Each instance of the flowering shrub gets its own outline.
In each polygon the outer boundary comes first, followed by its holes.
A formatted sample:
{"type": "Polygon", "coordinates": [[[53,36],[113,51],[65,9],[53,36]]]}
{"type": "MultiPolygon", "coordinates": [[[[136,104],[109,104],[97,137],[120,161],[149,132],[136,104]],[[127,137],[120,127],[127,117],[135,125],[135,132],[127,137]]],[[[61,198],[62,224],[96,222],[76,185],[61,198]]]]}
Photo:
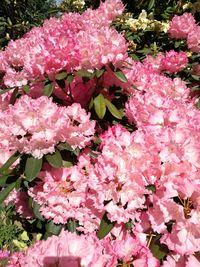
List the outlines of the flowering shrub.
{"type": "Polygon", "coordinates": [[[5,50],[0,52],[1,102],[0,118],[1,122],[0,161],[0,202],[5,206],[14,205],[20,222],[29,235],[24,239],[30,243],[20,251],[0,251],[0,260],[10,266],[49,266],[132,266],[136,267],[179,266],[200,266],[200,216],[199,212],[200,186],[199,174],[200,164],[200,122],[198,84],[194,85],[181,79],[185,72],[199,82],[199,64],[190,63],[190,53],[199,52],[198,33],[199,27],[191,14],[187,13],[173,18],[169,26],[169,35],[173,38],[186,38],[191,52],[170,50],[147,56],[140,62],[136,61],[127,54],[128,44],[123,33],[119,33],[112,25],[112,21],[123,12],[124,6],[120,0],[107,0],[96,10],[87,9],[83,14],[69,13],[58,19],[52,18],[46,21],[43,26],[33,29],[22,38],[9,43],[5,50]],[[189,23],[193,28],[187,31],[182,25],[189,23]]]}

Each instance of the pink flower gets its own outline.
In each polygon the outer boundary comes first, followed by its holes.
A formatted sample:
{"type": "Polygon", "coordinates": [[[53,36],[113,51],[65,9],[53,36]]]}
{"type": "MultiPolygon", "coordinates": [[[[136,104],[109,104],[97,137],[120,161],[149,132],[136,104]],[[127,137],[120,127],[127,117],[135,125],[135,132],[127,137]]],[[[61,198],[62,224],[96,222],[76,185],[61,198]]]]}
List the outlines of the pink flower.
{"type": "Polygon", "coordinates": [[[190,31],[187,37],[187,44],[189,49],[193,52],[199,53],[200,51],[200,26],[196,26],[192,31],[190,31]]]}
{"type": "Polygon", "coordinates": [[[173,51],[175,50],[169,50],[171,51],[167,52],[165,57],[161,59],[162,68],[163,70],[167,70],[170,73],[175,73],[185,68],[188,63],[188,61],[187,54],[183,52],[178,52],[180,53],[173,51]]]}
{"type": "Polygon", "coordinates": [[[190,13],[184,13],[183,15],[179,16],[175,15],[172,19],[170,23],[170,27],[168,31],[171,37],[174,38],[179,39],[183,38],[187,38],[187,35],[196,27],[196,23],[194,18],[192,14],[190,13]]]}

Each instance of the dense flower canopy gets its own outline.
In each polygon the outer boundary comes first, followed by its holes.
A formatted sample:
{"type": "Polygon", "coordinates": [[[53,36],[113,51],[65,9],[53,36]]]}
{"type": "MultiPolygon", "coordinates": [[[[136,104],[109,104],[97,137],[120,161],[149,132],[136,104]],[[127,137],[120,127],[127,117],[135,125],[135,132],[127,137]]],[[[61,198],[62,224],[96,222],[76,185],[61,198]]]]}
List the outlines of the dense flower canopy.
{"type": "MultiPolygon", "coordinates": [[[[200,165],[200,113],[196,106],[197,97],[191,95],[189,86],[180,78],[172,76],[187,67],[189,60],[186,52],[172,50],[148,56],[140,63],[128,57],[127,51],[128,45],[124,36],[111,26],[112,21],[123,12],[124,6],[120,0],[107,0],[96,10],[87,9],[82,15],[76,13],[68,13],[59,18],[52,18],[44,22],[43,26],[34,28],[21,39],[10,42],[6,49],[0,53],[1,92],[5,90],[5,94],[0,94],[0,160],[2,176],[6,175],[4,165],[13,154],[20,153],[19,157],[8,166],[8,174],[19,175],[4,204],[14,204],[18,213],[26,219],[38,219],[51,223],[56,227],[63,226],[62,231],[44,240],[38,241],[23,252],[17,252],[10,255],[8,266],[74,266],[102,267],[125,266],[144,267],[175,266],[179,267],[200,266],[198,254],[200,250],[200,183],[199,175],[200,165]],[[30,159],[35,163],[39,161],[41,165],[35,176],[26,170],[30,159]],[[165,247],[165,253],[162,259],[158,258],[151,247],[152,238],[157,247],[165,247]],[[123,115],[111,102],[116,100],[119,87],[124,111],[123,115]],[[117,122],[102,120],[107,109],[118,118],[117,122]],[[67,231],[69,222],[73,222],[75,226],[74,233],[67,231]],[[87,111],[93,104],[96,113],[87,111]],[[103,227],[110,229],[102,236],[103,227]],[[123,116],[126,124],[121,120],[123,116]]],[[[170,21],[169,34],[172,38],[186,38],[190,51],[199,52],[199,27],[190,13],[175,17],[170,21]]],[[[192,69],[195,74],[199,76],[199,64],[192,69]]],[[[2,258],[9,255],[2,252],[2,258]]]]}

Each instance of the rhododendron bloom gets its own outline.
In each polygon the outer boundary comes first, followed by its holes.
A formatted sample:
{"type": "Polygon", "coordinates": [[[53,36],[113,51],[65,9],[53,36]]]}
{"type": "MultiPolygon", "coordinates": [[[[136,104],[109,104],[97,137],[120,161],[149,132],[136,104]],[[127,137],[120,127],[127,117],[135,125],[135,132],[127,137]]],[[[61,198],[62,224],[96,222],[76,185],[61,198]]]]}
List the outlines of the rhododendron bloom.
{"type": "Polygon", "coordinates": [[[187,44],[189,49],[193,52],[199,53],[200,51],[200,26],[197,26],[188,34],[187,39],[187,44]]]}
{"type": "Polygon", "coordinates": [[[171,37],[174,38],[178,39],[181,38],[187,38],[188,33],[189,33],[196,27],[196,23],[194,18],[192,14],[188,13],[184,13],[183,15],[179,16],[175,15],[170,22],[170,26],[168,31],[171,37]]]}

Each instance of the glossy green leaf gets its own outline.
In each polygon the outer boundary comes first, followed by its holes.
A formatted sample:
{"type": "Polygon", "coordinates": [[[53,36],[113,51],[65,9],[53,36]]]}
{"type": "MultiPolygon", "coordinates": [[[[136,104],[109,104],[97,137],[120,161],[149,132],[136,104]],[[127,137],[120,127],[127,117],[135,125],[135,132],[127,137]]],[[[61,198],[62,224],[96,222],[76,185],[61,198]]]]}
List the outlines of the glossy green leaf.
{"type": "Polygon", "coordinates": [[[61,143],[57,145],[57,148],[60,150],[64,150],[73,151],[73,148],[67,143],[61,143]]]}
{"type": "Polygon", "coordinates": [[[161,235],[156,235],[158,236],[153,237],[149,247],[154,257],[160,260],[163,260],[165,256],[169,253],[169,251],[166,245],[160,243],[160,239],[161,235]]]}
{"type": "Polygon", "coordinates": [[[66,79],[66,80],[69,84],[73,82],[74,78],[74,76],[72,75],[68,75],[66,79]]]}
{"type": "Polygon", "coordinates": [[[25,93],[29,93],[30,89],[29,85],[25,85],[23,88],[23,89],[25,93]]]}
{"type": "Polygon", "coordinates": [[[33,200],[32,205],[33,212],[36,218],[42,221],[44,221],[44,219],[39,210],[41,206],[36,202],[34,202],[33,200]]]}
{"type": "Polygon", "coordinates": [[[94,108],[97,115],[100,119],[104,119],[103,118],[106,112],[106,108],[105,99],[103,95],[101,94],[99,94],[94,100],[94,108]]]}
{"type": "Polygon", "coordinates": [[[111,114],[116,118],[118,119],[122,119],[122,117],[123,117],[121,112],[107,99],[105,99],[105,102],[106,106],[111,114]]]}
{"type": "Polygon", "coordinates": [[[86,70],[82,69],[80,70],[79,70],[75,73],[79,76],[82,77],[86,77],[91,79],[94,75],[94,73],[92,73],[86,70]]]}
{"type": "Polygon", "coordinates": [[[62,229],[63,225],[61,224],[56,224],[52,221],[48,222],[50,223],[47,223],[45,227],[47,232],[48,232],[54,235],[59,235],[62,229]]]}
{"type": "Polygon", "coordinates": [[[27,159],[25,167],[25,173],[26,179],[30,182],[34,180],[36,178],[40,171],[42,166],[42,160],[43,162],[42,158],[40,159],[35,158],[31,156],[30,155],[27,159]]]}
{"type": "Polygon", "coordinates": [[[97,233],[97,236],[100,240],[104,238],[113,228],[116,222],[111,222],[107,217],[107,215],[106,212],[102,218],[99,229],[97,233]]]}
{"type": "Polygon", "coordinates": [[[95,73],[96,77],[99,78],[102,76],[105,71],[104,69],[99,69],[101,70],[96,70],[95,73]]]}
{"type": "Polygon", "coordinates": [[[62,161],[63,167],[68,167],[66,168],[73,166],[73,163],[69,161],[62,161]]]}
{"type": "Polygon", "coordinates": [[[94,101],[93,97],[92,97],[89,104],[89,110],[92,109],[94,102],[94,101]]]}
{"type": "Polygon", "coordinates": [[[7,197],[11,191],[15,188],[16,182],[9,184],[6,188],[2,189],[2,191],[0,193],[0,204],[2,204],[2,203],[7,197]]]}
{"type": "Polygon", "coordinates": [[[148,6],[148,10],[150,10],[154,7],[155,3],[155,0],[150,0],[148,6]]]}
{"type": "Polygon", "coordinates": [[[13,163],[20,157],[20,154],[21,153],[17,152],[11,156],[0,169],[0,173],[2,173],[8,169],[9,169],[10,165],[11,167],[13,163]]]}
{"type": "Polygon", "coordinates": [[[78,225],[76,221],[74,220],[70,220],[72,219],[68,220],[67,225],[67,229],[68,231],[74,233],[72,232],[76,232],[76,228],[78,225]]]}
{"type": "Polygon", "coordinates": [[[49,154],[45,156],[46,159],[51,166],[55,168],[59,168],[62,167],[62,157],[59,151],[57,149],[53,154],[49,154]]]}
{"type": "Polygon", "coordinates": [[[48,97],[51,96],[51,95],[53,91],[53,84],[51,83],[49,83],[45,85],[43,89],[43,95],[48,96],[48,97]]]}
{"type": "Polygon", "coordinates": [[[55,77],[56,80],[61,80],[65,79],[68,75],[66,71],[62,71],[64,72],[57,73],[55,77]]]}
{"type": "Polygon", "coordinates": [[[123,72],[119,71],[115,71],[114,73],[117,78],[122,82],[126,83],[128,81],[126,77],[123,72]]]}

